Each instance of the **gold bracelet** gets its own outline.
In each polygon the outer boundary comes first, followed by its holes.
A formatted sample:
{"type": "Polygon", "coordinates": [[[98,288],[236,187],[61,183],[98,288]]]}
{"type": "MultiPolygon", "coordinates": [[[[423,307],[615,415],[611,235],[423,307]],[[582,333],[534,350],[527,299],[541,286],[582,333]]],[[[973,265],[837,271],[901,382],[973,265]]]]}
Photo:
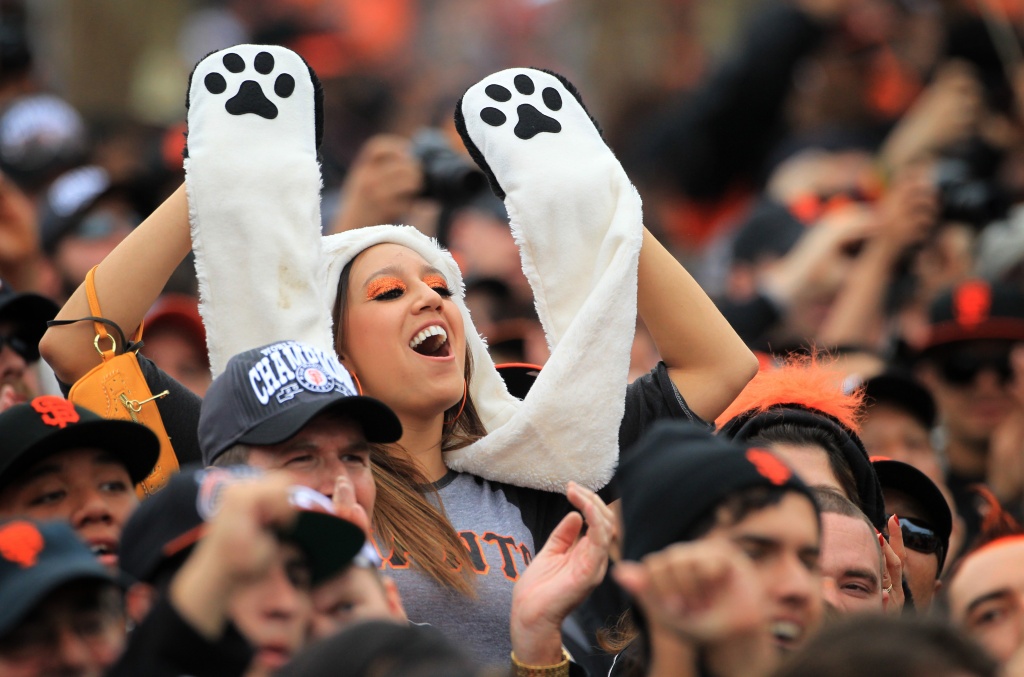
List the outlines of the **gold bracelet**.
{"type": "Polygon", "coordinates": [[[562,652],[562,659],[558,664],[543,666],[533,666],[520,663],[517,659],[514,653],[511,653],[511,660],[515,677],[568,677],[569,673],[569,656],[563,647],[562,652]]]}

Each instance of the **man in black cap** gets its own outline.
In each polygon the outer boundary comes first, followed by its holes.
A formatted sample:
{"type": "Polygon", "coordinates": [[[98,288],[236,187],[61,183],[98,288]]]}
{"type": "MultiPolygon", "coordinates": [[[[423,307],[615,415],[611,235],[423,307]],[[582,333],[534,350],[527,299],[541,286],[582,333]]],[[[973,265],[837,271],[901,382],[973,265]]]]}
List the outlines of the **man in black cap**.
{"type": "Polygon", "coordinates": [[[937,412],[934,400],[926,388],[910,374],[895,370],[887,370],[864,381],[865,410],[859,435],[870,457],[882,456],[913,465],[937,482],[942,482],[942,467],[931,439],[931,433],[937,422],[937,412]]]}
{"type": "Polygon", "coordinates": [[[213,380],[203,401],[198,426],[200,447],[205,465],[227,466],[240,464],[287,471],[296,483],[309,487],[328,497],[333,496],[339,479],[352,487],[358,505],[371,516],[376,492],[371,468],[369,443],[397,442],[403,432],[397,416],[383,402],[359,394],[353,379],[334,354],[294,341],[281,341],[244,352],[230,358],[223,373],[213,380]]]}
{"type": "Polygon", "coordinates": [[[58,519],[68,522],[105,565],[116,571],[122,527],[138,504],[134,486],[151,473],[159,454],[159,442],[155,434],[143,425],[127,421],[105,419],[60,397],[45,394],[0,413],[0,517],[31,517],[37,519],[58,519]]]}
{"type": "Polygon", "coordinates": [[[56,304],[41,295],[29,293],[18,293],[4,280],[0,279],[0,413],[14,404],[23,402],[40,393],[37,374],[32,368],[39,360],[38,344],[46,328],[46,322],[54,317],[58,310],[56,304]]]}
{"type": "Polygon", "coordinates": [[[742,447],[684,422],[660,422],[645,435],[620,468],[619,479],[622,497],[623,561],[615,565],[615,578],[635,599],[633,613],[646,641],[636,641],[618,657],[611,675],[619,675],[629,659],[639,658],[642,668],[672,656],[702,657],[702,666],[712,671],[731,662],[741,675],[758,668],[766,672],[781,653],[799,649],[817,630],[822,615],[821,580],[818,564],[820,549],[820,517],[811,491],[785,462],[764,449],[742,447]]]}
{"type": "Polygon", "coordinates": [[[935,594],[941,586],[940,576],[950,551],[950,540],[953,524],[953,517],[949,504],[937,485],[927,476],[915,467],[897,460],[873,457],[872,462],[881,483],[887,514],[896,515],[905,546],[904,576],[913,598],[915,608],[921,612],[927,611],[935,594]]]}
{"type": "Polygon", "coordinates": [[[994,434],[1009,420],[1017,405],[1011,393],[1013,378],[1011,354],[1015,346],[1024,341],[1024,296],[1018,290],[972,278],[936,299],[929,311],[929,335],[918,356],[916,373],[935,399],[942,422],[945,445],[943,450],[948,464],[947,483],[966,525],[968,540],[978,533],[980,521],[971,484],[988,482],[997,496],[1005,504],[1020,498],[1021,487],[1005,483],[1014,475],[990,467],[990,452],[994,434]]]}
{"type": "Polygon", "coordinates": [[[100,677],[117,659],[124,645],[125,626],[121,593],[112,577],[65,523],[17,519],[0,522],[0,673],[6,677],[49,677],[53,676],[100,677]]]}

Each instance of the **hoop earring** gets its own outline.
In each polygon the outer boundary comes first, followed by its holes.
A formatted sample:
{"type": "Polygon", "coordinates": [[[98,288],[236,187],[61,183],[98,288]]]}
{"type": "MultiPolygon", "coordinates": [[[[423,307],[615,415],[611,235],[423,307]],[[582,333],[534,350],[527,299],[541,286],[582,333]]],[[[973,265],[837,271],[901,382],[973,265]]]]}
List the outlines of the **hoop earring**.
{"type": "Polygon", "coordinates": [[[360,382],[355,372],[349,372],[349,373],[355,383],[357,389],[358,395],[363,395],[363,390],[360,382]]]}
{"type": "Polygon", "coordinates": [[[464,392],[460,407],[457,413],[449,420],[446,415],[444,423],[446,425],[453,425],[460,417],[464,410],[468,394],[468,383],[464,378],[464,392]]]}

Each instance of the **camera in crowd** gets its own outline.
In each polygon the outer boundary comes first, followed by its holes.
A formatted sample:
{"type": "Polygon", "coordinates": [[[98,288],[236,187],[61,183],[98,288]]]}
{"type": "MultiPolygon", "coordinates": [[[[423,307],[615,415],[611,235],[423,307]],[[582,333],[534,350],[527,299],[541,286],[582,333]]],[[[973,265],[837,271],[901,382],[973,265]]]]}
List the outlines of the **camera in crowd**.
{"type": "Polygon", "coordinates": [[[441,130],[426,128],[419,131],[412,139],[413,154],[420,162],[424,177],[424,187],[421,196],[433,199],[445,204],[459,204],[467,201],[478,195],[487,184],[485,175],[471,162],[452,148],[441,130]]]}
{"type": "Polygon", "coordinates": [[[934,170],[934,179],[940,203],[940,220],[945,221],[954,221],[968,224],[978,229],[1005,217],[1010,205],[1010,198],[998,183],[994,174],[999,162],[991,156],[995,151],[977,142],[960,151],[940,159],[934,170]]]}

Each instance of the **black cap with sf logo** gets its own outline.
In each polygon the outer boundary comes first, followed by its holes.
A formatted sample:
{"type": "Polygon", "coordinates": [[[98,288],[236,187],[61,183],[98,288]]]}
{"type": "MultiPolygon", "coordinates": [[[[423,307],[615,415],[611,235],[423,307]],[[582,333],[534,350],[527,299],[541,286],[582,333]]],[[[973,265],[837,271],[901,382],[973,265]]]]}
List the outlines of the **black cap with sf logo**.
{"type": "Polygon", "coordinates": [[[0,414],[0,487],[8,484],[31,465],[55,453],[83,448],[97,449],[108,452],[124,464],[133,483],[141,482],[152,471],[159,454],[159,439],[146,426],[129,421],[108,420],[59,396],[45,395],[12,407],[0,414]]]}

